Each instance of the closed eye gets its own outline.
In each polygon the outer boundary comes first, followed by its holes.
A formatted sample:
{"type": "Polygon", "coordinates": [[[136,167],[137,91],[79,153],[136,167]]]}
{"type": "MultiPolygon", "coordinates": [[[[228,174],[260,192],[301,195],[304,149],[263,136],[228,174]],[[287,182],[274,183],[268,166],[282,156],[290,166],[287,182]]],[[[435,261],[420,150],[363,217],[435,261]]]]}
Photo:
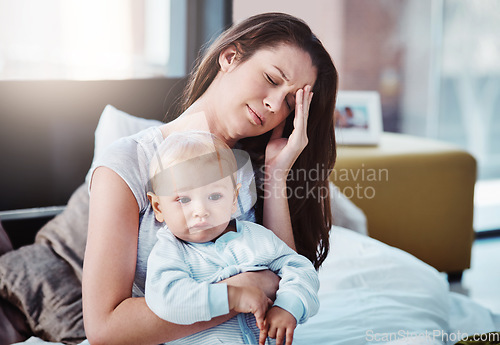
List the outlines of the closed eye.
{"type": "Polygon", "coordinates": [[[266,78],[268,81],[270,83],[275,86],[279,85],[267,74],[265,74],[266,78]]]}
{"type": "MultiPolygon", "coordinates": [[[[265,75],[268,82],[273,85],[275,86],[279,85],[266,73],[265,75]]],[[[285,102],[289,110],[292,111],[293,109],[293,108],[289,101],[285,98],[285,102]]]]}

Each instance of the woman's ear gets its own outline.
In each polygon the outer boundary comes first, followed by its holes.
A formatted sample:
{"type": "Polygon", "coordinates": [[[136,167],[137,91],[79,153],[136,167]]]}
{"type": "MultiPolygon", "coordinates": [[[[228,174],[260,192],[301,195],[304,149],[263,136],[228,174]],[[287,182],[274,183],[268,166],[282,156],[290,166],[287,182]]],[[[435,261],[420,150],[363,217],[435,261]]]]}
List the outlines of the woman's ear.
{"type": "Polygon", "coordinates": [[[161,210],[161,207],[159,197],[153,193],[149,192],[148,191],[147,195],[150,202],[154,211],[156,220],[161,223],[165,222],[165,218],[161,210]]]}
{"type": "Polygon", "coordinates": [[[233,44],[226,48],[220,53],[219,58],[219,64],[221,67],[221,71],[226,72],[230,71],[231,70],[236,66],[238,51],[235,45],[233,44]]]}

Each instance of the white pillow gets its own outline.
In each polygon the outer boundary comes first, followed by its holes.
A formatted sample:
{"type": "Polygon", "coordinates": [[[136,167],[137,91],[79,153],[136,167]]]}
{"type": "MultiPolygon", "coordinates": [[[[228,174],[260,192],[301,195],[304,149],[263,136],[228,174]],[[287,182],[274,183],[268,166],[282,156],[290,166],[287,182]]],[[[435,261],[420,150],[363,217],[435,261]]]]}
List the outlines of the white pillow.
{"type": "Polygon", "coordinates": [[[142,130],[150,127],[162,125],[161,121],[151,119],[147,119],[131,115],[123,111],[117,109],[111,105],[107,105],[104,110],[99,120],[95,133],[95,138],[94,159],[107,147],[112,143],[118,139],[137,133],[142,130]]]}
{"type": "Polygon", "coordinates": [[[341,192],[339,188],[330,181],[329,183],[329,187],[331,203],[330,205],[333,219],[333,225],[349,229],[364,235],[368,235],[366,214],[352,202],[341,192]]]}
{"type": "MultiPolygon", "coordinates": [[[[123,111],[117,109],[111,105],[107,105],[102,113],[95,131],[95,140],[93,161],[103,152],[105,148],[115,141],[123,137],[129,136],[139,132],[147,128],[163,124],[163,122],[152,119],[147,119],[131,115],[123,111]]],[[[86,182],[88,183],[90,178],[89,171],[86,176],[86,182]]]]}

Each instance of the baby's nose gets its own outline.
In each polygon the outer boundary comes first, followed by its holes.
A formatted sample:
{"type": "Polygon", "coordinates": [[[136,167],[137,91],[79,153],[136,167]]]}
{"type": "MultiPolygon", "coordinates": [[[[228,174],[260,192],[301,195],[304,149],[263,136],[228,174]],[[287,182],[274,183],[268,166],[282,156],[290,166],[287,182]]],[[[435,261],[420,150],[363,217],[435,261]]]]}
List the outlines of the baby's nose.
{"type": "Polygon", "coordinates": [[[193,215],[196,217],[201,217],[199,218],[208,217],[209,213],[208,209],[204,203],[202,202],[197,202],[194,206],[193,215]]]}

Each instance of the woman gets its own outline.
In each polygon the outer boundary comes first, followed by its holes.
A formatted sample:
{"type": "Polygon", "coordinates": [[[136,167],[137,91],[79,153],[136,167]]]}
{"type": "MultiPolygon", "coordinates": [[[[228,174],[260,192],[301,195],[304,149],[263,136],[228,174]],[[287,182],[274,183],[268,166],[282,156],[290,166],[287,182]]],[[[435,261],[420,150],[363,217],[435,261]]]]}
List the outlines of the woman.
{"type": "MultiPolygon", "coordinates": [[[[147,202],[146,161],[158,143],[171,133],[186,130],[208,130],[222,139],[231,147],[238,145],[250,153],[257,171],[262,172],[262,185],[258,188],[260,195],[256,208],[257,221],[270,229],[291,247],[307,257],[318,267],[327,255],[331,217],[328,195],[299,194],[294,192],[303,189],[321,191],[328,190],[327,172],[319,173],[320,177],[307,182],[305,174],[292,173],[314,169],[332,170],[335,159],[335,141],[333,127],[333,113],[337,88],[337,73],[329,55],[305,23],[287,14],[271,13],[252,17],[226,31],[210,47],[193,72],[186,90],[182,114],[176,119],[164,125],[140,133],[132,138],[127,138],[113,145],[95,166],[91,182],[89,228],[83,279],[83,302],[86,333],[91,344],[157,344],[195,333],[228,320],[232,314],[215,318],[210,321],[187,326],[170,324],[157,318],[147,307],[143,298],[131,297],[143,294],[146,260],[154,240],[154,215],[147,202]]],[[[270,297],[276,292],[279,278],[270,272],[240,274],[225,281],[228,285],[256,285],[270,297]]]]}

